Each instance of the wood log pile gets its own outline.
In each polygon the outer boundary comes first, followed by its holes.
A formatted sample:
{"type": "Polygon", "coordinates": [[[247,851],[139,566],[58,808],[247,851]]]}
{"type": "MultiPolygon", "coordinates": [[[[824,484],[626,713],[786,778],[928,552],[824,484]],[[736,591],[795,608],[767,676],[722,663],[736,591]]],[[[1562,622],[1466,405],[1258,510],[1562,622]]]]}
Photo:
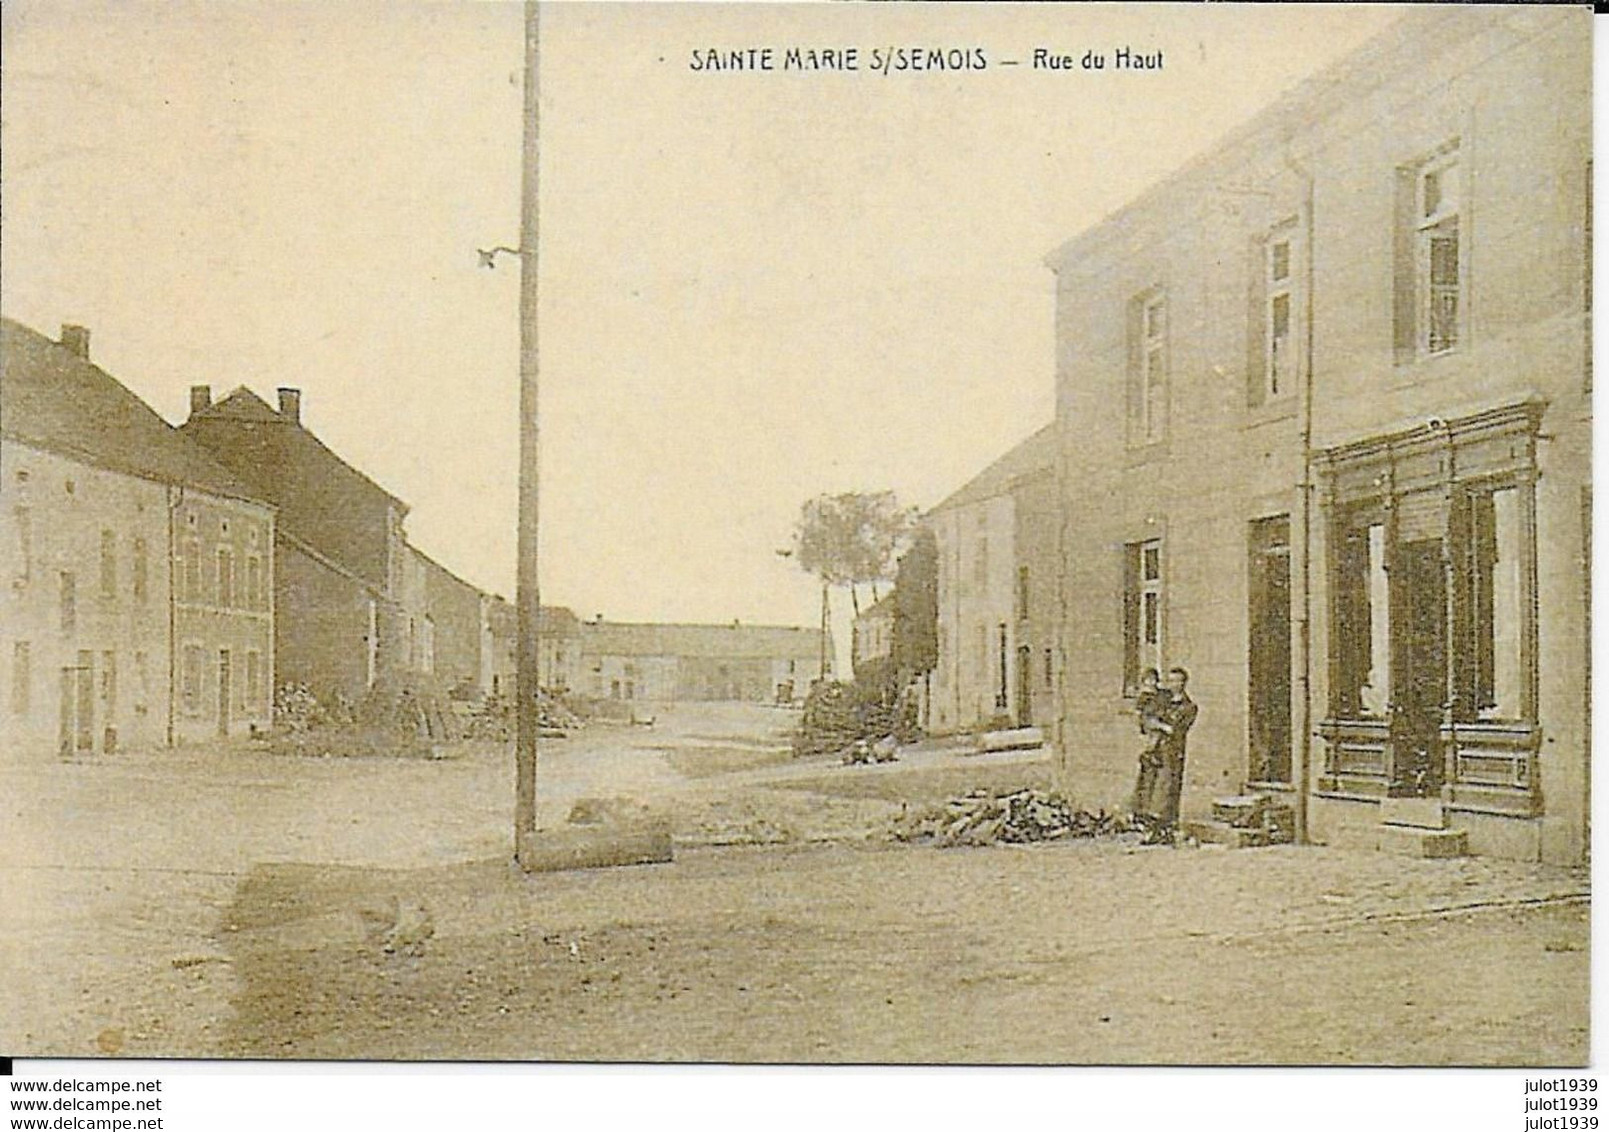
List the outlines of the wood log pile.
{"type": "Polygon", "coordinates": [[[1076,809],[1058,794],[1027,787],[1004,795],[980,789],[937,806],[905,810],[894,820],[893,837],[901,841],[930,843],[939,847],[1037,842],[1069,838],[1109,836],[1130,831],[1131,823],[1125,816],[1076,809]]]}

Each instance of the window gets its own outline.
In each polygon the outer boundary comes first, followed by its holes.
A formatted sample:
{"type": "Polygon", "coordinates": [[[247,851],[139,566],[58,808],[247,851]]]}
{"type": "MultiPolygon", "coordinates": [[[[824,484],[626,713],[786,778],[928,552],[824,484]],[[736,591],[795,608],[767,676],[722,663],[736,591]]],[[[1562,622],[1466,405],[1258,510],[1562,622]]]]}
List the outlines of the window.
{"type": "Polygon", "coordinates": [[[977,587],[981,590],[987,585],[988,577],[989,546],[987,535],[979,535],[975,543],[974,568],[974,580],[977,587]]]}
{"type": "Polygon", "coordinates": [[[148,554],[145,539],[136,537],[133,542],[132,560],[133,592],[136,601],[143,604],[148,598],[148,554]]]}
{"type": "Polygon", "coordinates": [[[250,649],[246,654],[245,685],[243,692],[243,705],[249,709],[256,710],[260,707],[263,690],[260,683],[262,679],[260,652],[250,649]]]}
{"type": "Polygon", "coordinates": [[[1522,719],[1523,553],[1523,520],[1519,490],[1511,486],[1471,489],[1465,496],[1461,562],[1466,599],[1460,620],[1461,640],[1455,650],[1458,714],[1462,721],[1522,719]]]}
{"type": "Polygon", "coordinates": [[[1029,618],[1030,600],[1029,585],[1030,571],[1028,566],[1020,566],[1017,575],[1017,617],[1019,621],[1025,621],[1029,618]]]}
{"type": "Polygon", "coordinates": [[[32,579],[32,551],[33,547],[31,515],[31,508],[19,504],[14,510],[17,543],[16,578],[18,582],[25,585],[32,579]]]}
{"type": "Polygon", "coordinates": [[[202,695],[202,685],[205,654],[203,649],[196,645],[188,645],[184,647],[181,683],[181,701],[184,712],[190,715],[199,715],[202,695]]]}
{"type": "Polygon", "coordinates": [[[1399,172],[1399,212],[1402,216],[1397,244],[1396,333],[1399,361],[1446,353],[1457,348],[1462,336],[1464,269],[1463,238],[1460,222],[1462,173],[1456,141],[1426,161],[1399,172]]]}
{"type": "Polygon", "coordinates": [[[29,714],[31,701],[31,644],[26,641],[14,642],[13,653],[11,703],[11,713],[18,718],[24,718],[29,714]]]}
{"type": "Polygon", "coordinates": [[[1131,312],[1131,368],[1130,437],[1133,444],[1151,444],[1161,440],[1165,433],[1168,376],[1167,309],[1166,296],[1154,290],[1133,300],[1131,312]]]}
{"type": "Polygon", "coordinates": [[[256,556],[249,556],[246,562],[246,584],[245,603],[247,608],[256,610],[263,608],[262,571],[262,563],[260,558],[256,556]]]}
{"type": "Polygon", "coordinates": [[[1161,669],[1163,633],[1162,614],[1163,583],[1162,578],[1161,539],[1129,544],[1125,549],[1124,628],[1125,658],[1123,675],[1125,694],[1131,694],[1138,684],[1140,673],[1147,668],[1161,669]]]}
{"type": "Polygon", "coordinates": [[[137,715],[145,715],[148,709],[149,697],[149,665],[147,652],[137,651],[134,658],[135,670],[135,692],[134,710],[137,715]]]}
{"type": "Polygon", "coordinates": [[[1337,715],[1341,718],[1385,718],[1391,687],[1391,638],[1385,521],[1378,514],[1365,513],[1343,524],[1337,543],[1335,642],[1337,665],[1335,696],[1337,715]]]}
{"type": "Polygon", "coordinates": [[[1293,391],[1298,367],[1295,332],[1296,293],[1292,227],[1288,225],[1275,233],[1266,246],[1265,278],[1266,298],[1263,321],[1263,394],[1266,399],[1274,399],[1293,391]]]}
{"type": "Polygon", "coordinates": [[[219,607],[228,608],[234,604],[233,555],[231,549],[220,548],[217,552],[217,603],[219,607]]]}
{"type": "Polygon", "coordinates": [[[71,634],[76,631],[76,576],[69,572],[60,572],[60,629],[65,634],[71,634]]]}
{"type": "MultiPolygon", "coordinates": [[[[197,602],[201,597],[201,565],[200,561],[201,551],[199,539],[192,538],[188,540],[186,553],[183,563],[183,596],[186,601],[197,602]]],[[[192,523],[195,516],[190,516],[192,523]]]]}
{"type": "Polygon", "coordinates": [[[1044,667],[1043,673],[1044,689],[1049,690],[1053,689],[1054,681],[1053,649],[1046,648],[1043,655],[1044,667]]]}
{"type": "Polygon", "coordinates": [[[105,715],[108,720],[115,719],[117,699],[117,680],[116,653],[110,649],[102,652],[101,689],[101,697],[105,706],[105,715]]]}
{"type": "Polygon", "coordinates": [[[100,533],[100,567],[99,571],[100,591],[102,598],[113,598],[116,594],[116,550],[115,535],[113,531],[103,529],[100,533]]]}

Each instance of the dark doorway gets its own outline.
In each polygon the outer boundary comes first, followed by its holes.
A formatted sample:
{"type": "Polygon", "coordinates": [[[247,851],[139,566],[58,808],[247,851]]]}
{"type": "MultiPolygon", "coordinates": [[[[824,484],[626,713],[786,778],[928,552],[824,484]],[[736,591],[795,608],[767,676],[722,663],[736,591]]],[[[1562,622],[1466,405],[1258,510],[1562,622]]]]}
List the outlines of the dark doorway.
{"type": "Polygon", "coordinates": [[[1016,690],[1016,722],[1019,727],[1029,727],[1033,725],[1032,697],[1032,653],[1030,648],[1025,645],[1017,649],[1016,690]]]}
{"type": "Polygon", "coordinates": [[[1292,770],[1291,659],[1291,578],[1288,516],[1281,516],[1254,521],[1249,528],[1249,630],[1248,653],[1249,728],[1249,777],[1250,781],[1290,783],[1292,770]]]}
{"type": "Polygon", "coordinates": [[[1393,637],[1392,739],[1392,794],[1403,796],[1425,796],[1439,790],[1443,776],[1440,731],[1447,705],[1447,586],[1443,545],[1441,539],[1425,539],[1399,544],[1391,582],[1393,637]]]}
{"type": "Polygon", "coordinates": [[[230,650],[219,650],[219,668],[217,714],[218,736],[227,737],[230,732],[231,669],[232,665],[230,650]]]}

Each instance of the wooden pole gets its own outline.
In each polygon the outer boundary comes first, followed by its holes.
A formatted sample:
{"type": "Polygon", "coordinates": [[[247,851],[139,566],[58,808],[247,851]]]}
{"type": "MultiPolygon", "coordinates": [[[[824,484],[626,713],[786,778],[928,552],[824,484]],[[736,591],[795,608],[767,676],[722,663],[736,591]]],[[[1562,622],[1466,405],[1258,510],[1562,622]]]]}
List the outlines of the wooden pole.
{"type": "Polygon", "coordinates": [[[520,332],[520,461],[517,548],[517,656],[515,853],[521,865],[530,864],[535,849],[539,673],[538,477],[539,471],[538,384],[538,187],[539,165],[538,126],[538,44],[539,4],[528,0],[525,5],[525,53],[522,154],[520,332]]]}

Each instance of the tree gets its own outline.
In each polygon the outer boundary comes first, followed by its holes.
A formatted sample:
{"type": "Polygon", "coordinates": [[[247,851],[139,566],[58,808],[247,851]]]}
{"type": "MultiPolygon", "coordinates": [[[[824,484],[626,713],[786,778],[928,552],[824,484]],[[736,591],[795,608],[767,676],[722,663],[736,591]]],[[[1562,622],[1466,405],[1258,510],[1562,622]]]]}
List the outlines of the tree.
{"type": "Polygon", "coordinates": [[[859,611],[858,586],[868,584],[876,601],[878,584],[892,580],[898,555],[906,545],[916,524],[917,510],[902,506],[892,491],[866,493],[845,493],[819,496],[803,504],[794,534],[793,553],[801,568],[821,579],[824,587],[848,587],[856,615],[859,611]]]}
{"type": "Polygon", "coordinates": [[[935,669],[938,657],[937,620],[937,578],[938,556],[936,538],[931,530],[923,527],[916,532],[909,548],[898,560],[894,590],[895,600],[892,655],[895,667],[901,674],[923,674],[935,669]]]}

